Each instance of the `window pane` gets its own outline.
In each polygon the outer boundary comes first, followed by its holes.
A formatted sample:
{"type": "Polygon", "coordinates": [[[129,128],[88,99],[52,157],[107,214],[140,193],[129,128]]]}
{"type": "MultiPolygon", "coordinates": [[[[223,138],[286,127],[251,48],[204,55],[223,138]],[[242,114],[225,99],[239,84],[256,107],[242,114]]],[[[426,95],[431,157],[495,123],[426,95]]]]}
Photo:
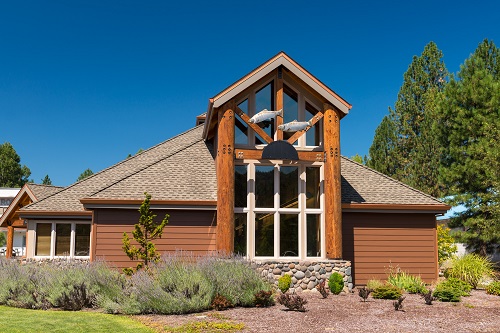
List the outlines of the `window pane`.
{"type": "Polygon", "coordinates": [[[274,166],[256,166],[255,183],[255,199],[256,207],[274,207],[274,166]]]}
{"type": "Polygon", "coordinates": [[[298,235],[299,231],[298,224],[298,215],[282,214],[280,217],[280,257],[294,257],[298,256],[298,235]]]}
{"type": "Polygon", "coordinates": [[[298,167],[290,167],[286,166],[280,168],[280,208],[298,208],[298,167]]]}
{"type": "Polygon", "coordinates": [[[235,204],[234,202],[235,207],[247,207],[247,165],[241,165],[239,166],[235,166],[235,204]]]}
{"type": "MultiPolygon", "coordinates": [[[[235,117],[235,144],[242,144],[247,145],[248,143],[248,127],[244,122],[239,119],[239,117],[235,117]]],[[[237,106],[242,110],[242,111],[248,115],[248,100],[246,99],[237,106]]]]}
{"type": "MultiPolygon", "coordinates": [[[[274,95],[273,82],[270,83],[264,87],[255,94],[255,114],[265,109],[270,110],[274,110],[274,95]]],[[[256,125],[260,126],[272,139],[274,135],[274,126],[275,128],[274,117],[273,119],[266,121],[261,122],[256,125]]],[[[258,139],[256,134],[256,143],[259,144],[263,142],[258,139]]]]}
{"type": "Polygon", "coordinates": [[[247,214],[237,213],[235,216],[234,227],[235,225],[234,240],[234,253],[241,255],[247,255],[247,214]]]}
{"type": "Polygon", "coordinates": [[[307,257],[321,257],[321,242],[320,244],[321,236],[321,232],[320,215],[307,215],[307,257]]]}
{"type": "Polygon", "coordinates": [[[320,168],[316,167],[306,167],[306,208],[320,208],[320,168]]]}
{"type": "MultiPolygon", "coordinates": [[[[320,135],[321,134],[320,127],[320,122],[317,122],[316,124],[309,129],[306,133],[306,145],[309,146],[318,146],[321,144],[320,135]]],[[[305,121],[308,121],[314,117],[318,111],[308,103],[306,103],[306,117],[305,121]]]]}
{"type": "Polygon", "coordinates": [[[56,224],[56,242],[55,255],[58,256],[69,256],[70,254],[70,248],[71,228],[71,224],[56,224]]]}
{"type": "Polygon", "coordinates": [[[90,232],[91,228],[90,224],[77,224],[75,230],[75,256],[89,256],[90,244],[90,232]]]}
{"type": "Polygon", "coordinates": [[[263,214],[255,214],[255,256],[274,256],[274,213],[265,213],[263,214]]]}
{"type": "MultiPolygon", "coordinates": [[[[283,102],[284,108],[284,117],[283,122],[288,123],[298,119],[298,97],[296,93],[288,87],[284,86],[283,102]]],[[[283,132],[283,137],[285,141],[292,136],[296,132],[283,132]]]]}
{"type": "Polygon", "coordinates": [[[52,223],[38,223],[36,227],[36,242],[35,255],[40,256],[50,256],[51,239],[51,235],[52,223]]]}

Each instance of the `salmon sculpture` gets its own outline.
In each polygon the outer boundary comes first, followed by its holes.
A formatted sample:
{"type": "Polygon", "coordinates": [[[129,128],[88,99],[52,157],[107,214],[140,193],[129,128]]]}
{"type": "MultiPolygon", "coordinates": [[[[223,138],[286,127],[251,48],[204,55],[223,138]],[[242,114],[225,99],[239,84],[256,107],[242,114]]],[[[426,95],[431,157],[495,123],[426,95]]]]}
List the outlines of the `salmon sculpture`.
{"type": "Polygon", "coordinates": [[[249,121],[251,123],[255,123],[255,124],[275,118],[278,115],[283,116],[282,109],[278,111],[268,111],[266,108],[253,116],[249,121]]]}
{"type": "Polygon", "coordinates": [[[284,124],[278,126],[278,129],[285,132],[294,132],[306,129],[307,127],[312,125],[312,121],[303,122],[299,122],[295,119],[294,121],[284,124]]]}

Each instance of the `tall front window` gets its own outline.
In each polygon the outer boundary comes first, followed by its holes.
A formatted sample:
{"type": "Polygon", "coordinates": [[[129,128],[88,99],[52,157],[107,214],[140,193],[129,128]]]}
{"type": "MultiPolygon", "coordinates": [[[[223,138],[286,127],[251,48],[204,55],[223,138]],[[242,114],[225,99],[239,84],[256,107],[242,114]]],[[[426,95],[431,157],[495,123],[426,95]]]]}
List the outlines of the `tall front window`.
{"type": "Polygon", "coordinates": [[[235,170],[235,233],[234,248],[239,253],[243,253],[242,248],[246,248],[244,253],[251,258],[321,258],[323,254],[323,235],[324,231],[322,219],[323,215],[322,192],[322,163],[286,165],[277,164],[269,165],[254,162],[243,165],[236,165],[235,170]]]}
{"type": "Polygon", "coordinates": [[[90,223],[64,222],[40,222],[35,224],[35,238],[35,256],[52,257],[88,257],[90,253],[90,237],[91,227],[90,223]]]}

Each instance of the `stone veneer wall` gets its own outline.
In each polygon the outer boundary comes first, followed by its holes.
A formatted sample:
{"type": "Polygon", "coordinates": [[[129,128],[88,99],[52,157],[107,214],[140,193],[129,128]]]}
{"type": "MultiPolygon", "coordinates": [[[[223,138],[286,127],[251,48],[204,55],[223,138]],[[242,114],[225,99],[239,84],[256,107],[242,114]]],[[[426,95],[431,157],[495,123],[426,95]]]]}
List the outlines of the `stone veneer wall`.
{"type": "MultiPolygon", "coordinates": [[[[320,261],[298,261],[294,262],[274,261],[255,261],[251,264],[263,278],[277,285],[280,277],[286,274],[291,276],[292,280],[292,284],[290,288],[290,292],[312,291],[316,291],[316,286],[322,280],[327,280],[333,272],[337,272],[343,276],[344,280],[344,292],[348,292],[352,291],[353,287],[351,272],[351,262],[342,260],[322,260],[320,261]]],[[[328,288],[327,282],[325,287],[328,288]]]]}

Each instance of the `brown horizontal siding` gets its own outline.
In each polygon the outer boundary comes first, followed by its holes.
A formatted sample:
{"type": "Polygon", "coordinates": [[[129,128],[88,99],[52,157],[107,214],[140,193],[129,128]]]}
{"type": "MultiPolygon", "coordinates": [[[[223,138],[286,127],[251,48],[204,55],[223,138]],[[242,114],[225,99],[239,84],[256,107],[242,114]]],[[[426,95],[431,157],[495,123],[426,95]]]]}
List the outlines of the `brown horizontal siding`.
{"type": "Polygon", "coordinates": [[[399,213],[395,214],[379,213],[354,213],[344,212],[343,217],[343,258],[352,261],[354,284],[359,285],[365,285],[369,279],[378,279],[385,280],[390,269],[398,267],[409,274],[419,275],[427,282],[431,282],[437,278],[435,219],[434,214],[407,214],[399,213]]]}
{"type": "MultiPolygon", "coordinates": [[[[163,232],[162,238],[158,239],[154,241],[156,248],[159,253],[182,251],[191,252],[195,255],[201,255],[216,249],[216,228],[214,220],[214,211],[184,211],[176,210],[171,212],[163,211],[154,211],[157,215],[156,219],[160,220],[164,217],[165,213],[170,213],[169,222],[163,232]]],[[[134,210],[106,209],[96,209],[94,215],[94,220],[96,232],[94,251],[95,255],[94,258],[107,260],[111,265],[119,268],[135,266],[134,262],[129,259],[125,254],[122,249],[123,244],[122,240],[124,232],[127,232],[131,240],[131,245],[137,245],[133,239],[131,233],[134,228],[134,224],[138,223],[139,213],[134,210]]]]}

